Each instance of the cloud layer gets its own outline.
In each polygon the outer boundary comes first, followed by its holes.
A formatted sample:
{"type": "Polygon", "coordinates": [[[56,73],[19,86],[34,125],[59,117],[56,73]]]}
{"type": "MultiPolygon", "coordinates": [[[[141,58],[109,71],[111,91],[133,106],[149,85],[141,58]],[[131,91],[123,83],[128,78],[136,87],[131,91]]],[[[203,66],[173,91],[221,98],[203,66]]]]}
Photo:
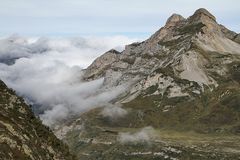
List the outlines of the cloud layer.
{"type": "Polygon", "coordinates": [[[123,49],[124,44],[127,44],[136,41],[122,36],[112,37],[94,38],[92,37],[86,38],[52,39],[44,38],[24,38],[16,35],[0,40],[0,78],[10,87],[17,91],[18,94],[24,97],[31,104],[33,104],[34,111],[39,114],[44,123],[51,126],[57,123],[71,115],[75,115],[108,102],[124,91],[126,86],[122,86],[102,91],[101,87],[103,83],[103,79],[99,79],[91,82],[83,82],[81,79],[82,73],[82,69],[88,66],[95,58],[109,49],[114,48],[119,50],[123,49]]]}

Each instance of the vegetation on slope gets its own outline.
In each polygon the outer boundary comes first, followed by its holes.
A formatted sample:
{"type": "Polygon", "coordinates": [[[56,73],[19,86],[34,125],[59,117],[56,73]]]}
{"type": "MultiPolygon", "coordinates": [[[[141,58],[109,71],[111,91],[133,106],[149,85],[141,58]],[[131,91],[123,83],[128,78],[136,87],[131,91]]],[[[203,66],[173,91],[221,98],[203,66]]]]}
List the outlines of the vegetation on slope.
{"type": "Polygon", "coordinates": [[[36,118],[30,109],[25,103],[23,99],[16,96],[15,92],[7,87],[1,80],[0,82],[0,155],[1,159],[6,160],[13,159],[22,160],[26,160],[30,159],[35,160],[37,159],[48,160],[56,159],[61,160],[70,160],[75,158],[69,153],[67,146],[58,139],[55,136],[48,127],[44,126],[38,118],[36,118]]]}

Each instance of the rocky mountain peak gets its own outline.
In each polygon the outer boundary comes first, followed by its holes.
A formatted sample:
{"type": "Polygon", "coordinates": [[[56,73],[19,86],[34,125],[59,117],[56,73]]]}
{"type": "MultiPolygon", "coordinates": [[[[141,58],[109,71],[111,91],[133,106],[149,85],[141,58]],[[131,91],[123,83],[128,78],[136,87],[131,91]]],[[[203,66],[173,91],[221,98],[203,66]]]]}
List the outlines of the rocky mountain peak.
{"type": "MultiPolygon", "coordinates": [[[[150,124],[155,128],[160,129],[165,129],[185,131],[191,130],[195,132],[205,133],[240,133],[240,86],[240,52],[239,35],[218,24],[215,17],[205,9],[199,9],[190,17],[186,19],[179,15],[173,14],[167,21],[165,26],[160,29],[148,39],[142,42],[134,43],[126,46],[124,51],[116,55],[114,50],[108,51],[98,58],[85,70],[84,79],[89,80],[105,78],[101,89],[105,90],[111,88],[121,87],[126,85],[124,92],[111,102],[116,106],[121,104],[120,110],[124,109],[126,116],[116,118],[112,119],[103,115],[105,108],[109,109],[108,105],[87,112],[82,116],[71,124],[72,129],[77,125],[84,125],[88,130],[86,131],[69,131],[65,138],[68,142],[77,152],[79,157],[89,159],[92,157],[100,155],[105,156],[111,152],[101,152],[103,147],[112,152],[109,156],[116,155],[120,155],[122,160],[131,149],[133,149],[134,156],[145,156],[141,159],[156,159],[156,156],[150,148],[148,156],[146,150],[146,145],[144,145],[144,152],[135,152],[142,148],[137,145],[130,145],[138,148],[127,147],[119,145],[119,139],[118,135],[135,128],[145,127],[150,124]],[[113,152],[117,145],[122,151],[113,152]],[[85,147],[93,149],[86,154],[85,147]],[[75,132],[79,132],[79,136],[76,136],[75,132]],[[152,154],[154,157],[149,158],[152,154]]],[[[184,159],[220,159],[223,155],[222,149],[214,153],[214,157],[209,157],[209,150],[204,147],[205,153],[201,150],[201,157],[192,157],[193,154],[184,159]]],[[[183,152],[187,150],[184,148],[175,159],[184,157],[183,152]]],[[[226,154],[231,156],[221,159],[236,159],[234,155],[226,154]]],[[[128,153],[126,160],[131,159],[128,153]]],[[[160,146],[157,140],[156,146],[160,146]]],[[[192,146],[190,151],[186,151],[192,153],[192,146]]],[[[198,148],[196,152],[200,151],[198,148]]],[[[235,152],[235,146],[233,148],[235,152]]]]}
{"type": "Polygon", "coordinates": [[[195,33],[191,35],[193,35],[198,32],[202,31],[202,33],[210,33],[212,32],[221,34],[221,30],[218,23],[217,24],[216,19],[210,12],[203,8],[200,8],[194,12],[194,14],[186,19],[180,15],[178,14],[174,14],[168,18],[168,19],[164,27],[163,27],[154,34],[149,40],[150,44],[155,44],[159,42],[160,41],[168,41],[179,35],[179,36],[193,33],[195,33]],[[205,27],[204,28],[204,29],[201,28],[205,27]]]}
{"type": "Polygon", "coordinates": [[[216,20],[215,16],[212,15],[209,11],[204,8],[201,8],[195,11],[195,13],[188,19],[191,21],[200,22],[198,21],[204,22],[208,21],[212,21],[216,22],[216,20]]]}
{"type": "Polygon", "coordinates": [[[166,23],[165,27],[170,27],[176,25],[176,23],[181,21],[185,20],[185,18],[178,14],[176,14],[174,13],[173,15],[169,17],[166,23]]]}
{"type": "Polygon", "coordinates": [[[99,74],[104,70],[108,69],[110,65],[114,62],[118,60],[120,53],[120,52],[114,49],[112,49],[108,51],[96,59],[87,69],[85,73],[85,78],[94,78],[93,76],[97,74],[99,74]]]}
{"type": "MultiPolygon", "coordinates": [[[[107,72],[108,71],[121,75],[126,72],[127,78],[123,74],[123,79],[127,79],[134,74],[141,72],[141,75],[146,75],[153,70],[151,69],[161,66],[167,66],[170,64],[175,64],[174,68],[175,73],[178,70],[182,76],[181,78],[195,81],[199,83],[208,85],[212,84],[216,85],[215,81],[208,78],[207,74],[201,74],[202,80],[198,81],[201,78],[193,79],[191,75],[193,71],[185,72],[181,74],[182,70],[187,70],[192,67],[182,67],[187,63],[184,55],[192,53],[192,57],[188,60],[190,66],[193,58],[199,61],[195,68],[203,67],[209,61],[199,54],[199,49],[205,52],[213,52],[222,53],[239,54],[240,47],[238,43],[238,36],[237,34],[218,24],[215,17],[208,11],[202,8],[196,10],[193,15],[186,19],[180,15],[174,14],[168,18],[165,26],[160,29],[148,39],[140,43],[135,43],[126,46],[124,51],[119,54],[119,52],[115,50],[110,50],[99,57],[87,68],[83,79],[95,79],[100,77],[104,77],[107,72]],[[183,65],[176,69],[176,66],[178,66],[177,61],[183,65]],[[127,75],[131,72],[131,76],[127,75]]],[[[201,73],[195,69],[196,74],[201,73]]]]}

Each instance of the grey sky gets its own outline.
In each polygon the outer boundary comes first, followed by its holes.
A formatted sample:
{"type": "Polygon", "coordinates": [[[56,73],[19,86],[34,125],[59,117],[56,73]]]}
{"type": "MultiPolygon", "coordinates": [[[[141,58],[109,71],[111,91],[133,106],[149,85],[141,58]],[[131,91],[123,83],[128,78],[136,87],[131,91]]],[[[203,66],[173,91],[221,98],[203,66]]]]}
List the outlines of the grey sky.
{"type": "Polygon", "coordinates": [[[217,17],[218,22],[237,32],[240,32],[240,0],[166,0],[86,0],[5,0],[0,0],[0,36],[5,36],[14,33],[31,36],[71,36],[94,35],[124,35],[138,37],[149,36],[163,25],[168,17],[173,13],[178,13],[186,17],[190,16],[196,9],[203,7],[207,9],[217,17]]]}

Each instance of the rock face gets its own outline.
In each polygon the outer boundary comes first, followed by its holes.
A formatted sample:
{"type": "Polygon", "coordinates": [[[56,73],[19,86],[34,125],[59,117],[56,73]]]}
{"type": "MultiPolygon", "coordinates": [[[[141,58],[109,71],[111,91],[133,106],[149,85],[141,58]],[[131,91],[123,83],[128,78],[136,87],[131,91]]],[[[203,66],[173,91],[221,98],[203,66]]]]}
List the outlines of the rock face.
{"type": "MultiPolygon", "coordinates": [[[[133,84],[139,86],[150,75],[156,73],[156,70],[163,69],[167,69],[172,71],[174,76],[178,77],[178,78],[196,82],[201,86],[205,85],[211,88],[218,86],[218,81],[213,77],[218,76],[226,76],[228,70],[228,66],[240,55],[240,46],[237,42],[238,40],[238,36],[235,32],[230,31],[223,26],[218,24],[215,17],[205,9],[198,9],[193,15],[186,19],[179,15],[173,14],[167,21],[166,25],[144,42],[127,45],[125,50],[121,53],[114,51],[110,51],[95,60],[86,70],[84,79],[89,80],[105,77],[105,81],[112,82],[105,85],[114,86],[125,83],[132,80],[138,79],[141,83],[133,84]],[[119,75],[116,80],[115,75],[119,75]],[[218,56],[222,56],[222,58],[218,58],[218,56]],[[223,64],[220,66],[215,64],[223,64]]],[[[133,87],[130,92],[134,90],[141,92],[139,88],[133,87]]]]}
{"type": "Polygon", "coordinates": [[[235,36],[233,40],[238,43],[240,44],[240,34],[239,34],[235,35],[235,36]]]}
{"type": "Polygon", "coordinates": [[[88,79],[94,79],[95,77],[95,75],[101,76],[101,75],[105,69],[106,70],[110,68],[108,67],[110,67],[112,63],[116,62],[120,59],[118,59],[120,52],[119,52],[115,50],[111,50],[107,52],[95,60],[88,68],[85,72],[85,78],[88,79]]]}
{"type": "Polygon", "coordinates": [[[181,21],[183,21],[186,19],[180,15],[176,14],[174,14],[170,17],[169,17],[167,21],[165,26],[166,28],[171,27],[177,25],[175,24],[181,21]]]}
{"type": "Polygon", "coordinates": [[[42,125],[41,121],[34,116],[29,107],[24,103],[23,99],[17,97],[13,90],[7,88],[7,86],[0,80],[0,156],[2,160],[8,160],[12,159],[25,160],[29,159],[30,160],[54,160],[52,159],[61,160],[70,160],[75,159],[69,154],[68,147],[55,137],[55,135],[46,127],[42,125]]]}
{"type": "Polygon", "coordinates": [[[203,8],[199,8],[201,9],[196,10],[194,14],[190,17],[189,16],[189,20],[196,23],[197,22],[201,22],[206,21],[204,22],[208,21],[212,21],[216,22],[216,19],[210,12],[203,8]]]}
{"type": "Polygon", "coordinates": [[[197,138],[203,141],[203,137],[207,137],[212,134],[234,134],[236,135],[240,133],[240,69],[240,52],[239,35],[219,24],[214,16],[205,9],[199,9],[191,16],[186,19],[179,15],[174,14],[169,18],[164,26],[148,39],[139,43],[134,43],[126,46],[124,51],[120,53],[114,51],[110,51],[97,58],[85,71],[84,79],[87,81],[104,77],[105,82],[102,88],[114,87],[131,82],[127,92],[116,99],[113,104],[121,105],[121,109],[123,109],[127,112],[126,116],[114,120],[102,116],[102,109],[95,109],[85,113],[72,122],[65,125],[64,128],[72,128],[62,137],[77,154],[80,158],[91,159],[96,159],[96,157],[102,157],[108,159],[164,159],[234,159],[239,156],[240,149],[235,142],[239,143],[239,140],[230,140],[232,145],[228,146],[226,137],[222,137],[221,145],[209,142],[211,138],[207,140],[209,147],[204,148],[200,142],[196,142],[196,148],[191,144],[186,144],[190,137],[195,135],[188,134],[185,142],[179,142],[178,136],[166,137],[167,141],[161,142],[163,139],[154,137],[153,147],[135,143],[130,145],[122,144],[119,140],[119,135],[125,135],[129,141],[138,140],[137,136],[150,141],[149,134],[135,131],[148,126],[152,126],[157,130],[170,130],[169,133],[176,131],[187,132],[191,131],[200,134],[205,134],[197,138]],[[173,143],[175,149],[166,150],[165,142],[166,142],[171,149],[173,143]],[[81,129],[74,129],[74,126],[82,126],[81,129]],[[178,148],[179,152],[173,152],[178,148]],[[232,149],[226,149],[228,147],[232,149]]]}

